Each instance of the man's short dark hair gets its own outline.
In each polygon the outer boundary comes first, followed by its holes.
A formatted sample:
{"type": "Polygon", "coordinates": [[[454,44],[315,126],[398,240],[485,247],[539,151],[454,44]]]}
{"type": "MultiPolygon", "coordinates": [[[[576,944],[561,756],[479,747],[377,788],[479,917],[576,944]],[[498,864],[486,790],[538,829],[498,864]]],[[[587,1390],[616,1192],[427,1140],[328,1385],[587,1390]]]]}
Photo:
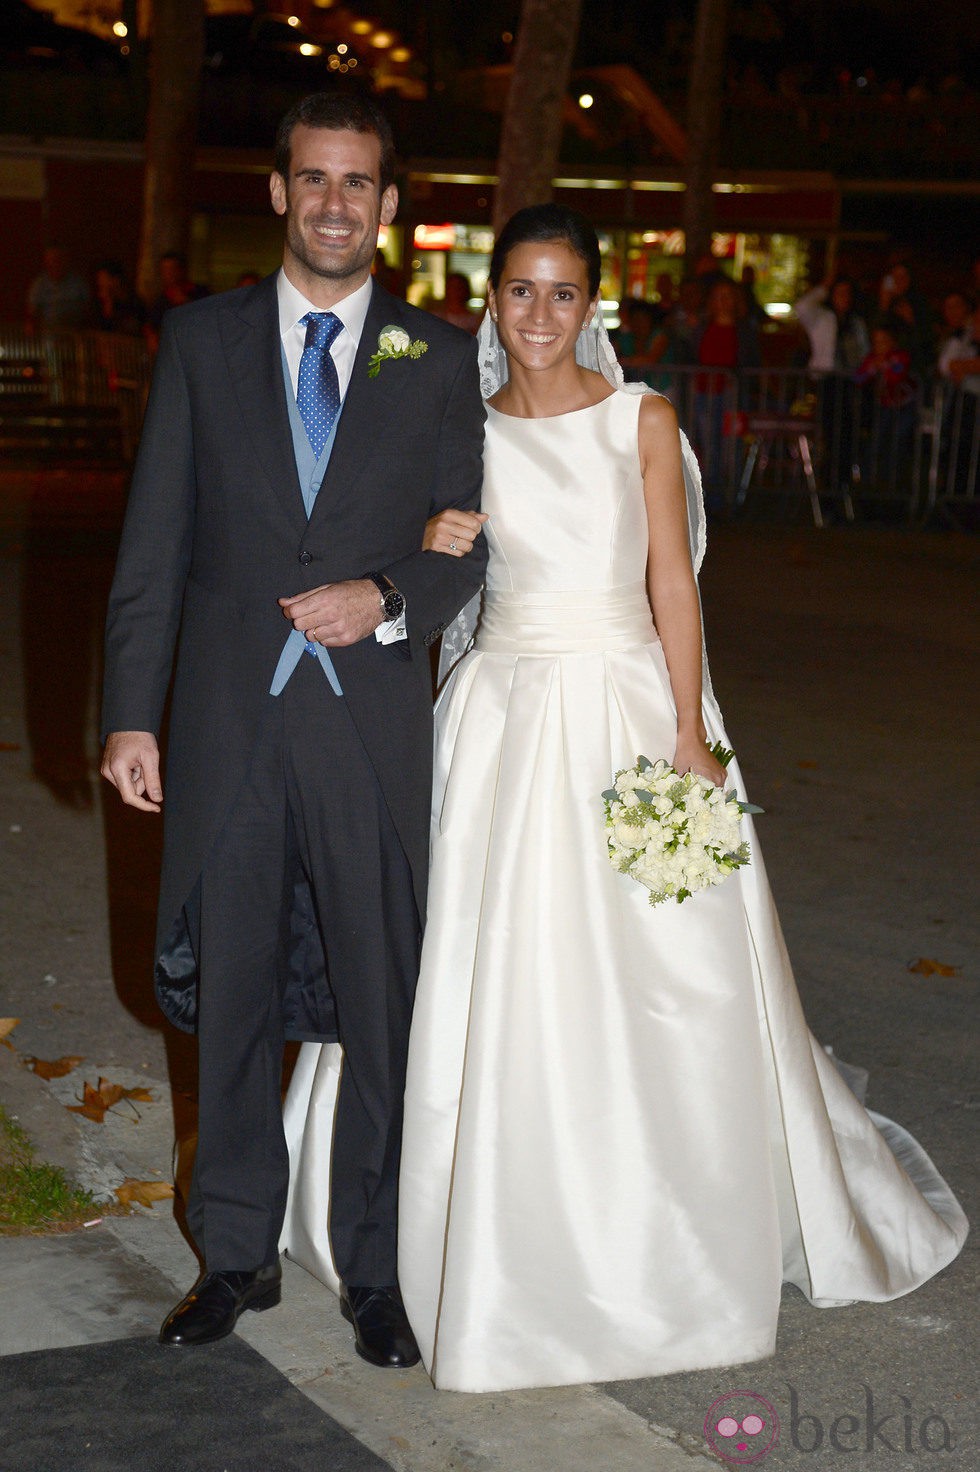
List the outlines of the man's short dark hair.
{"type": "Polygon", "coordinates": [[[381,108],[367,95],[339,90],[312,94],[299,101],[282,119],[276,134],[274,170],[288,181],[290,164],[292,132],[297,125],[337,131],[347,130],[362,133],[373,133],[378,139],[380,147],[380,164],[379,187],[381,194],[395,181],[395,147],[390,123],[381,108]]]}

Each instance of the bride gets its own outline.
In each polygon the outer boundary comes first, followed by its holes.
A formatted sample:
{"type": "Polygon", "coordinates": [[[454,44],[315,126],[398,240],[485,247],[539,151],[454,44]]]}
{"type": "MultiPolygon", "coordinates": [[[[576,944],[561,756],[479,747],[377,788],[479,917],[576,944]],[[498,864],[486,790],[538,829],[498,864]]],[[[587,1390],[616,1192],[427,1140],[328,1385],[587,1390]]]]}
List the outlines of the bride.
{"type": "MultiPolygon", "coordinates": [[[[918,1144],[897,1126],[865,1111],[806,1027],[750,819],[743,819],[751,864],[683,903],[649,907],[645,890],[608,864],[601,791],[642,752],[722,784],[729,780],[708,744],[727,740],[706,672],[696,577],[705,527],[696,465],[666,399],[623,384],[598,314],[599,246],[585,217],[555,205],[514,215],[495,247],[480,356],[488,407],[483,503],[490,554],[483,613],[473,647],[454,667],[437,704],[429,909],[409,1060],[400,1195],[399,1275],[407,1311],[435,1386],[473,1392],[638,1377],[751,1361],[773,1353],[782,1281],[794,1282],[817,1306],[892,1298],[912,1290],[956,1257],[968,1227],[956,1200],[918,1144]]],[[[305,1045],[285,1109],[293,1180],[283,1246],[320,1277],[335,1284],[326,1226],[330,1127],[340,1048],[305,1045]]],[[[480,529],[476,517],[452,511],[428,525],[426,546],[462,556],[480,529]]]]}

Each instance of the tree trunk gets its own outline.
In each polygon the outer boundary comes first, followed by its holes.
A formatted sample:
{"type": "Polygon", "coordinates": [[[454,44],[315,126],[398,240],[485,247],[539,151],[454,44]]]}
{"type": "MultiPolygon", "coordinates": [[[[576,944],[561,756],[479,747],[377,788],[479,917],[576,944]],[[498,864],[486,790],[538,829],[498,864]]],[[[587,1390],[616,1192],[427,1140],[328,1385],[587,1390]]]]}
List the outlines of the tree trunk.
{"type": "Polygon", "coordinates": [[[715,178],[721,127],[725,53],[729,0],[699,0],[689,83],[687,113],[688,154],[686,171],[683,222],[687,268],[691,270],[699,258],[710,252],[714,211],[712,189],[715,178]]]}
{"type": "Polygon", "coordinates": [[[578,33],[583,0],[523,0],[514,58],[514,68],[502,126],[493,218],[495,234],[518,208],[551,200],[553,178],[559,158],[565,100],[578,33]]]}
{"type": "Polygon", "coordinates": [[[142,224],[138,286],[145,299],[152,300],[158,290],[158,259],[169,250],[187,253],[192,206],[192,182],[203,62],[205,0],[153,0],[150,70],[142,224]]]}

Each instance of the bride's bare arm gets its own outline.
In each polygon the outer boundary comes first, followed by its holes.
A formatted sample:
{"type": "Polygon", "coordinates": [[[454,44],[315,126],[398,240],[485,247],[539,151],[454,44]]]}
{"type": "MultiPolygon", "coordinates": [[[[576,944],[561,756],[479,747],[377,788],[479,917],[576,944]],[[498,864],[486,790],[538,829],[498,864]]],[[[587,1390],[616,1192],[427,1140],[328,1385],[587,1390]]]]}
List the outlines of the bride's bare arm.
{"type": "Polygon", "coordinates": [[[435,551],[458,557],[466,556],[471,550],[483,524],[488,518],[488,514],[480,512],[470,512],[449,508],[430,518],[426,524],[422,547],[422,551],[435,551]]]}
{"type": "Polygon", "coordinates": [[[639,445],[649,532],[647,583],[654,619],[662,644],[678,718],[677,741],[672,763],[678,771],[692,770],[722,786],[726,771],[708,751],[701,709],[702,691],[702,635],[699,602],[691,559],[679,433],[675,411],[665,398],[648,394],[641,405],[639,419],[639,445]]]}

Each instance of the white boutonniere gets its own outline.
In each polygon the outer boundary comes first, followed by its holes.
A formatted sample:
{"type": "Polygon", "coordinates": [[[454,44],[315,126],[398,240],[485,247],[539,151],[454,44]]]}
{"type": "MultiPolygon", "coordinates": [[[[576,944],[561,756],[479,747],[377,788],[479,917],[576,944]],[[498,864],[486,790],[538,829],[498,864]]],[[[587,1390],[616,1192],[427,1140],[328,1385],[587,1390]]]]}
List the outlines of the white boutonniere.
{"type": "Polygon", "coordinates": [[[379,335],[377,349],[369,361],[368,372],[369,377],[377,376],[384,361],[407,357],[417,359],[427,351],[428,343],[421,339],[411,340],[408,333],[402,328],[396,325],[387,325],[379,335]]]}

